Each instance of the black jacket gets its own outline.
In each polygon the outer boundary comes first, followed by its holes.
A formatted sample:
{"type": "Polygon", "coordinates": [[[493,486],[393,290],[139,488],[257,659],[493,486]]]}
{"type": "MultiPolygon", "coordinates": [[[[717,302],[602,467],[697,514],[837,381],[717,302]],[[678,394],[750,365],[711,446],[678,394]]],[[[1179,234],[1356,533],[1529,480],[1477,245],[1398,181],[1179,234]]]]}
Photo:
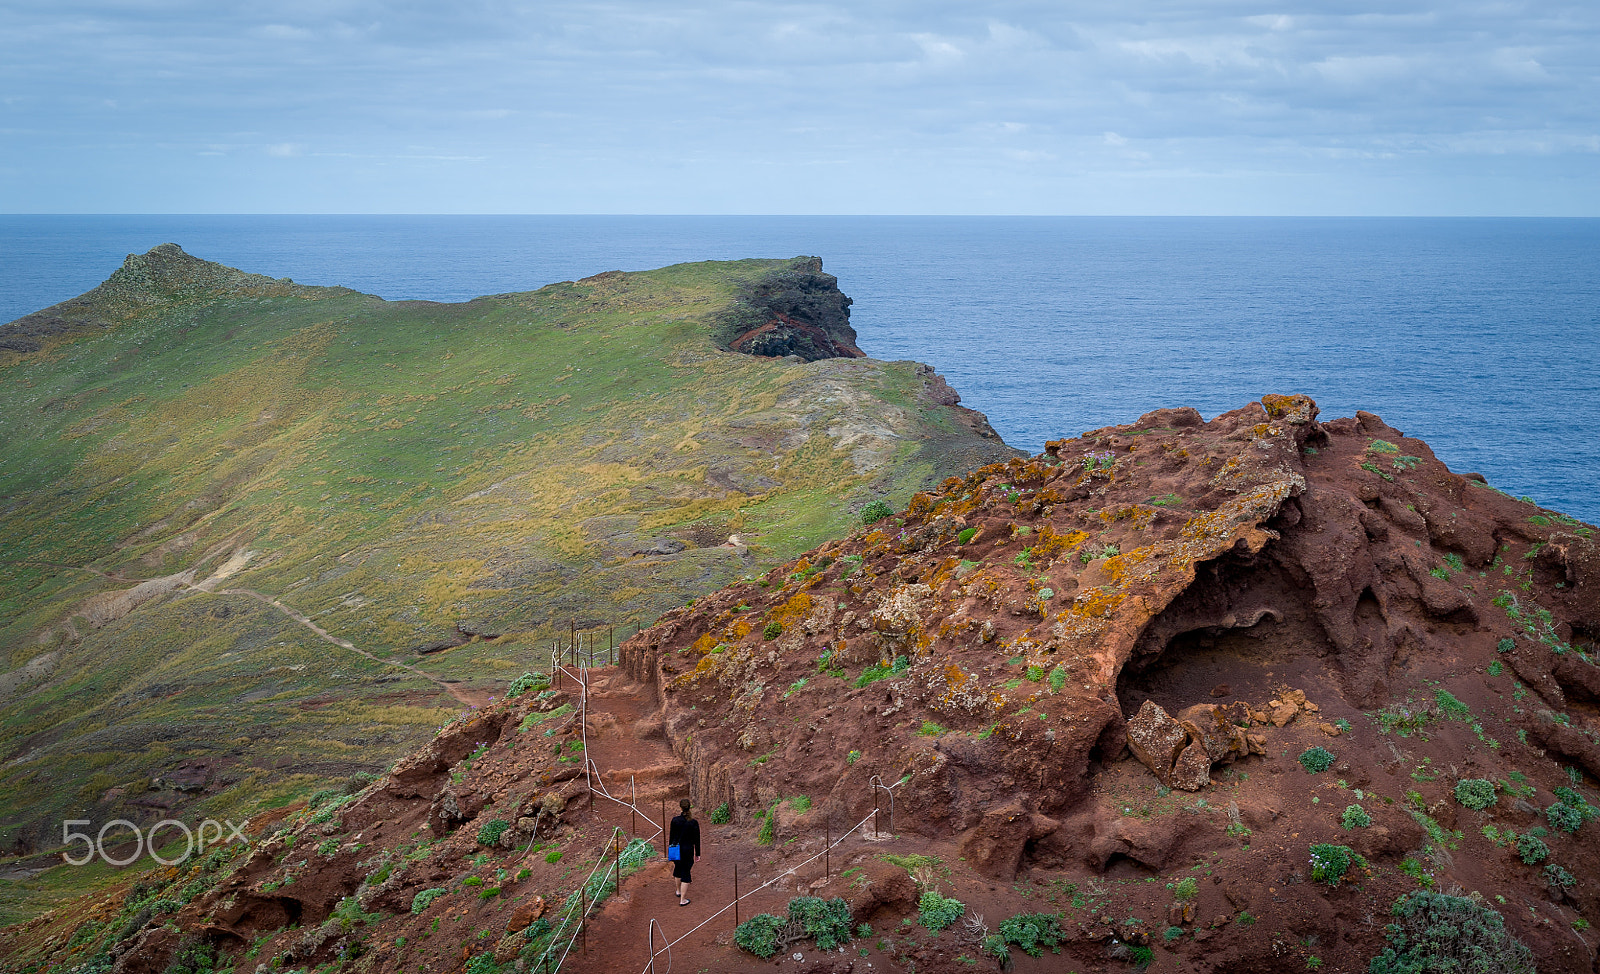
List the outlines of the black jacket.
{"type": "Polygon", "coordinates": [[[701,852],[699,822],[680,814],[671,820],[669,828],[668,844],[680,846],[680,861],[693,861],[701,852]]]}

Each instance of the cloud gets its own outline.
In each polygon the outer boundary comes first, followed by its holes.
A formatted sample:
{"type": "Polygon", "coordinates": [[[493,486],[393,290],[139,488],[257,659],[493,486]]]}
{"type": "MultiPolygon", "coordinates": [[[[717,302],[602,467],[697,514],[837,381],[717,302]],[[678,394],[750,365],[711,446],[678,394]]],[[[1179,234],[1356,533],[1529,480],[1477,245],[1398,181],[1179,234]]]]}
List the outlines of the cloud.
{"type": "MultiPolygon", "coordinates": [[[[1091,0],[1071,5],[1021,0],[982,5],[700,0],[667,6],[642,0],[464,0],[450,5],[361,0],[267,0],[247,6],[185,0],[16,0],[0,10],[0,124],[29,134],[0,147],[0,162],[24,173],[56,172],[89,183],[107,182],[134,164],[164,171],[204,151],[250,209],[260,156],[301,158],[306,180],[347,179],[356,197],[370,189],[353,167],[379,159],[416,163],[408,198],[455,198],[450,167],[467,172],[485,200],[529,201],[529,168],[579,210],[728,197],[730,209],[755,205],[741,166],[773,171],[826,164],[839,205],[869,206],[883,194],[879,174],[895,174],[895,192],[937,211],[969,186],[983,185],[984,199],[1049,200],[1051,173],[1133,170],[1175,180],[1269,171],[1298,185],[1310,206],[1333,159],[1358,161],[1378,178],[1432,185],[1438,172],[1480,156],[1484,178],[1523,180],[1532,199],[1547,191],[1549,159],[1592,164],[1591,142],[1600,130],[1600,82],[1591,66],[1600,42],[1600,5],[1556,0],[1516,5],[1392,2],[1376,11],[1320,0],[1288,0],[1269,14],[1238,5],[1188,0],[1091,0]],[[247,127],[261,152],[230,151],[247,127]],[[1025,174],[1017,162],[1075,161],[1025,174]]],[[[28,175],[0,185],[0,206],[22,200],[28,175]]],[[[37,186],[26,197],[43,209],[72,209],[70,198],[45,199],[37,186]]],[[[308,184],[280,183],[270,190],[287,195],[308,184]]]]}

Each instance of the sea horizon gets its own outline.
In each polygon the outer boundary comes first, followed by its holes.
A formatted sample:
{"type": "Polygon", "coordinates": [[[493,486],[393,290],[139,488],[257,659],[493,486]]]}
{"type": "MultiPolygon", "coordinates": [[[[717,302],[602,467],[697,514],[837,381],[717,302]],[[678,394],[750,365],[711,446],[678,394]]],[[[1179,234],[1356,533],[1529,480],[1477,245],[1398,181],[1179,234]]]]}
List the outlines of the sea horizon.
{"type": "Polygon", "coordinates": [[[11,214],[0,217],[0,320],[9,321],[91,289],[127,256],[172,241],[197,257],[305,284],[347,286],[391,300],[459,301],[617,270],[641,270],[684,261],[817,255],[851,298],[860,347],[875,358],[920,360],[934,366],[1013,446],[1037,452],[1045,441],[1132,419],[1156,407],[1188,405],[1210,417],[1273,392],[1304,392],[1317,400],[1326,419],[1364,409],[1427,441],[1454,470],[1482,472],[1496,487],[1591,521],[1600,520],[1600,459],[1573,445],[1573,433],[1600,420],[1600,218],[1480,216],[913,216],[286,214],[11,214]]]}

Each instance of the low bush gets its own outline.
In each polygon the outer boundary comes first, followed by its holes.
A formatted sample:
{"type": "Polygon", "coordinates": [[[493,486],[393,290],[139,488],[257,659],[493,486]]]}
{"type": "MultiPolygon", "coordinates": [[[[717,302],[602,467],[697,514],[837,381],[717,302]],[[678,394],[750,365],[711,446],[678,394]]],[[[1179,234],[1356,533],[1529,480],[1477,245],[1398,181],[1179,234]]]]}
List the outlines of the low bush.
{"type": "Polygon", "coordinates": [[[420,891],[414,896],[411,907],[411,912],[415,915],[421,915],[435,899],[446,894],[448,890],[444,888],[433,888],[420,891]]]}
{"type": "Polygon", "coordinates": [[[882,500],[871,502],[863,507],[860,512],[860,520],[863,525],[870,525],[893,515],[893,509],[882,500]]]}
{"type": "Polygon", "coordinates": [[[1341,817],[1341,824],[1346,830],[1371,827],[1372,819],[1359,804],[1351,804],[1345,809],[1341,817]]]}
{"type": "Polygon", "coordinates": [[[1005,938],[998,934],[988,934],[981,940],[980,951],[985,955],[996,959],[1003,968],[1009,965],[1011,956],[1009,946],[1005,938]]]}
{"type": "Polygon", "coordinates": [[[961,530],[957,536],[957,540],[959,545],[967,545],[977,535],[978,531],[974,526],[961,530]]]}
{"type": "Polygon", "coordinates": [[[511,826],[507,820],[493,819],[480,828],[476,837],[479,845],[488,846],[494,846],[511,826]]]}
{"type": "Polygon", "coordinates": [[[1062,935],[1056,914],[1037,913],[1033,914],[1019,914],[1001,921],[999,925],[999,934],[1007,945],[1014,945],[1030,956],[1041,957],[1044,948],[1049,948],[1054,953],[1058,953],[1062,935]]]}
{"type": "Polygon", "coordinates": [[[783,631],[783,627],[778,621],[772,621],[767,623],[763,630],[763,637],[768,640],[776,639],[783,631]]]}
{"type": "Polygon", "coordinates": [[[934,890],[930,889],[923,892],[919,902],[919,919],[922,926],[931,932],[938,933],[954,923],[964,915],[965,907],[963,903],[952,898],[945,897],[934,890]]]}
{"type": "Polygon", "coordinates": [[[851,941],[852,918],[847,903],[841,898],[826,900],[812,896],[801,896],[789,900],[786,918],[770,914],[759,914],[742,923],[736,928],[734,940],[739,947],[763,959],[769,958],[792,943],[808,939],[813,941],[819,950],[834,950],[851,941]]]}
{"type": "Polygon", "coordinates": [[[787,924],[786,919],[770,914],[758,914],[740,924],[736,929],[734,938],[736,945],[762,959],[770,958],[784,945],[779,943],[779,935],[787,924]]]}
{"type": "Polygon", "coordinates": [[[1310,845],[1310,860],[1312,879],[1332,885],[1337,885],[1347,872],[1351,865],[1365,867],[1366,861],[1347,846],[1323,843],[1310,845]]]}
{"type": "Polygon", "coordinates": [[[1574,834],[1583,824],[1586,818],[1581,810],[1565,803],[1558,803],[1550,806],[1546,810],[1546,817],[1552,827],[1561,831],[1574,834]]]}
{"type": "Polygon", "coordinates": [[[1390,945],[1370,961],[1368,974],[1434,974],[1438,972],[1457,972],[1461,974],[1534,974],[1536,969],[1532,952],[1507,931],[1501,914],[1468,898],[1418,890],[1398,898],[1391,912],[1397,921],[1385,928],[1390,945]]]}
{"type": "Polygon", "coordinates": [[[1530,831],[1519,837],[1516,843],[1516,850],[1522,862],[1529,865],[1533,865],[1543,861],[1549,856],[1549,848],[1539,836],[1530,831]]]}
{"type": "Polygon", "coordinates": [[[1496,803],[1495,786],[1493,782],[1486,779],[1463,779],[1457,783],[1454,792],[1456,800],[1464,806],[1474,810],[1481,810],[1496,803]]]}
{"type": "Polygon", "coordinates": [[[542,673],[525,672],[523,675],[514,680],[508,689],[507,698],[513,698],[530,692],[541,691],[550,687],[551,682],[550,677],[542,673]]]}
{"type": "Polygon", "coordinates": [[[1325,771],[1330,767],[1336,758],[1336,755],[1319,746],[1305,750],[1299,757],[1299,762],[1308,773],[1315,774],[1325,771]]]}
{"type": "Polygon", "coordinates": [[[731,812],[729,803],[725,802],[713,810],[710,816],[711,823],[717,825],[726,824],[731,821],[731,812]]]}
{"type": "Polygon", "coordinates": [[[856,681],[854,686],[861,688],[878,681],[904,675],[910,668],[909,659],[904,655],[894,657],[893,661],[888,663],[881,662],[872,666],[867,667],[856,681]]]}

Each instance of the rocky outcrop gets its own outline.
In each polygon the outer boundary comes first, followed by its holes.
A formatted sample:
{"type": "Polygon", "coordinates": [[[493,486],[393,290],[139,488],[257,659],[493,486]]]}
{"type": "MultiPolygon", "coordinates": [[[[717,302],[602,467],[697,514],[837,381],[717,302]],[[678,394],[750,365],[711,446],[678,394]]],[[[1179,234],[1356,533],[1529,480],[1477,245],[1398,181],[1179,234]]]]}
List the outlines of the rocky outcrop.
{"type": "Polygon", "coordinates": [[[803,257],[746,285],[732,306],[714,322],[714,337],[723,348],[747,354],[778,358],[793,356],[805,361],[833,358],[858,358],[866,356],[856,345],[856,334],[849,322],[851,299],[838,289],[836,277],[823,272],[820,258],[803,257]]]}

